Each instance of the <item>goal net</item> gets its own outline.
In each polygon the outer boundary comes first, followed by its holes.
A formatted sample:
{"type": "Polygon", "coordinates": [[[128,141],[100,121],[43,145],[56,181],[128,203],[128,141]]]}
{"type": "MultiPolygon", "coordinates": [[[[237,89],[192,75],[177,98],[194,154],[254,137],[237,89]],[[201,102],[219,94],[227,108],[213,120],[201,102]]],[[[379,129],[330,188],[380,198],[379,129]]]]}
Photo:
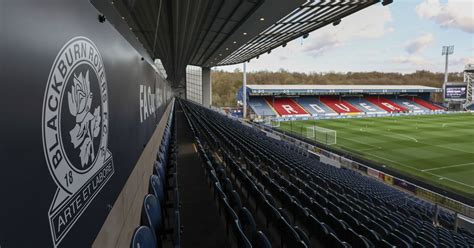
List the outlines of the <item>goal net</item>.
{"type": "Polygon", "coordinates": [[[265,123],[268,126],[276,128],[280,127],[280,121],[269,119],[267,119],[265,123]]]}
{"type": "Polygon", "coordinates": [[[327,145],[332,145],[337,143],[337,132],[334,130],[315,126],[311,126],[306,128],[306,137],[308,138],[327,145]]]}
{"type": "Polygon", "coordinates": [[[274,120],[270,121],[271,126],[274,127],[280,127],[280,121],[279,121],[274,120]]]}

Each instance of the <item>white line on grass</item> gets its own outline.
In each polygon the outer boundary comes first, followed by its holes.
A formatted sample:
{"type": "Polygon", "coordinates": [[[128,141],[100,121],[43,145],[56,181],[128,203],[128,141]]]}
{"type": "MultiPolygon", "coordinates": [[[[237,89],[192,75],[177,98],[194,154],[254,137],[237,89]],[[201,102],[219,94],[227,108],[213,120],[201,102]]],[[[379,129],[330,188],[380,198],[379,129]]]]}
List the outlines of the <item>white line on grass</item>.
{"type": "Polygon", "coordinates": [[[404,167],[410,168],[414,170],[420,171],[419,169],[411,166],[406,165],[396,161],[383,157],[373,154],[369,154],[369,156],[373,156],[387,161],[400,165],[404,167]]]}
{"type": "Polygon", "coordinates": [[[382,148],[380,147],[375,147],[373,148],[358,149],[355,149],[360,152],[364,151],[367,152],[365,151],[379,150],[382,148]]]}
{"type": "Polygon", "coordinates": [[[446,166],[440,167],[431,168],[422,170],[423,172],[436,170],[449,168],[460,167],[468,165],[474,165],[474,162],[472,162],[468,163],[458,164],[446,166]]]}
{"type": "Polygon", "coordinates": [[[417,139],[410,136],[396,133],[393,133],[393,134],[401,136],[412,140],[416,142],[418,142],[418,140],[417,139]]]}
{"type": "Polygon", "coordinates": [[[337,138],[342,139],[348,140],[350,141],[361,144],[366,145],[372,147],[376,149],[380,149],[383,148],[379,146],[375,146],[361,141],[350,139],[346,137],[342,137],[340,136],[337,138]]]}
{"type": "Polygon", "coordinates": [[[457,183],[470,188],[474,188],[474,186],[467,184],[451,179],[444,176],[443,176],[429,172],[425,172],[427,171],[423,172],[440,178],[441,180],[441,178],[452,182],[457,183]]]}
{"type": "Polygon", "coordinates": [[[410,168],[414,170],[429,174],[433,176],[447,180],[470,188],[474,188],[474,186],[466,184],[462,182],[457,181],[446,177],[426,171],[424,171],[414,167],[399,163],[399,162],[389,159],[379,156],[372,154],[368,154],[371,156],[377,157],[384,160],[397,164],[404,167],[410,168]]]}
{"type": "MultiPolygon", "coordinates": [[[[470,152],[459,149],[452,148],[441,145],[436,145],[420,142],[416,139],[410,136],[405,135],[394,132],[391,132],[391,134],[399,135],[412,140],[418,143],[423,144],[429,146],[439,147],[445,149],[459,152],[466,153],[474,154],[474,152],[470,152]]],[[[396,136],[392,135],[384,134],[380,133],[380,135],[388,137],[391,137],[396,138],[396,136]]]]}
{"type": "Polygon", "coordinates": [[[440,144],[442,145],[434,145],[432,146],[439,147],[444,149],[453,150],[451,151],[456,151],[464,153],[474,154],[474,152],[466,151],[461,149],[457,149],[444,146],[446,145],[440,144]]]}

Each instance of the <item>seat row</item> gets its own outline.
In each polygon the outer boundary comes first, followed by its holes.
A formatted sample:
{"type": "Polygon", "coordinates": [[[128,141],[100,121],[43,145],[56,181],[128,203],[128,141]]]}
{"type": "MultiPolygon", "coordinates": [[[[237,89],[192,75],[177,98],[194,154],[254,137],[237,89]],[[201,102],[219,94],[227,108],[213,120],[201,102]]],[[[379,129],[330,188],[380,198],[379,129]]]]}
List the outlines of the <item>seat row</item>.
{"type": "Polygon", "coordinates": [[[219,214],[225,223],[226,231],[229,238],[229,245],[233,247],[244,248],[256,247],[257,248],[271,248],[272,246],[266,235],[263,231],[258,229],[254,216],[245,205],[244,200],[241,199],[240,192],[227,174],[224,164],[218,161],[210,150],[206,149],[206,141],[201,134],[199,124],[189,117],[185,110],[185,114],[192,130],[195,135],[195,142],[198,153],[201,160],[203,169],[207,176],[209,185],[214,195],[219,210],[219,214]]]}
{"type": "MultiPolygon", "coordinates": [[[[231,207],[236,208],[241,208],[243,204],[235,189],[239,188],[241,192],[246,194],[245,201],[250,199],[255,203],[247,205],[253,209],[255,214],[264,214],[265,220],[266,228],[272,227],[278,234],[278,242],[274,245],[284,247],[311,247],[309,239],[304,230],[293,224],[288,215],[264,189],[256,182],[257,180],[244,168],[239,168],[236,162],[230,159],[230,155],[225,152],[219,152],[224,161],[219,163],[210,155],[205,155],[211,152],[216,152],[218,149],[212,149],[200,148],[206,150],[204,153],[205,160],[210,160],[207,166],[210,173],[211,185],[215,185],[214,190],[221,202],[220,206],[225,209],[228,209],[227,204],[221,199],[229,199],[231,207]],[[212,165],[219,166],[215,169],[212,165]],[[233,187],[233,185],[239,185],[238,187],[233,187]],[[223,187],[218,186],[223,184],[223,187]],[[236,182],[234,184],[230,181],[236,182]]],[[[256,236],[255,227],[252,227],[250,232],[245,232],[250,239],[252,247],[272,247],[268,241],[263,242],[262,235],[256,236]]],[[[193,124],[195,132],[203,141],[208,140],[208,135],[212,135],[203,128],[200,121],[193,124]]],[[[246,214],[244,227],[251,223],[253,223],[249,226],[255,226],[253,218],[249,218],[251,214],[246,214]]],[[[225,214],[228,218],[233,219],[234,214],[225,214]]],[[[248,245],[240,244],[239,247],[250,247],[248,245]]],[[[197,147],[203,147],[199,141],[197,147]]],[[[245,208],[246,213],[251,212],[245,208]]],[[[240,218],[240,213],[236,215],[240,218]]],[[[206,144],[205,147],[209,148],[206,144]]]]}
{"type": "Polygon", "coordinates": [[[141,218],[141,224],[134,232],[131,242],[130,248],[152,248],[171,247],[178,248],[181,246],[180,238],[182,230],[180,222],[180,204],[178,188],[177,171],[177,154],[178,150],[177,143],[177,128],[175,122],[174,108],[172,108],[169,118],[166,124],[155,162],[153,166],[153,173],[149,179],[149,193],[144,197],[141,218]]]}

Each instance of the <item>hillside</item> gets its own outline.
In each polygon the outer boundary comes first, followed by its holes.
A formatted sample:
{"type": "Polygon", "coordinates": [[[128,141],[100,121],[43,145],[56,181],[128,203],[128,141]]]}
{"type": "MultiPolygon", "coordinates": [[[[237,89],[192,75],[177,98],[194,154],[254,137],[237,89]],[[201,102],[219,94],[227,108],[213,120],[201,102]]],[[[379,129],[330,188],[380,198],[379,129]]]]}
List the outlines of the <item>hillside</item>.
{"type": "MultiPolygon", "coordinates": [[[[435,73],[427,71],[419,71],[409,74],[374,72],[358,72],[338,73],[334,72],[328,73],[306,73],[290,72],[283,70],[275,72],[263,71],[247,73],[247,84],[347,84],[358,85],[362,84],[393,85],[401,85],[405,84],[410,85],[420,85],[436,87],[441,87],[444,77],[443,73],[435,73]]],[[[236,106],[236,101],[235,96],[237,91],[242,85],[242,72],[237,70],[233,72],[228,72],[217,70],[212,72],[212,104],[215,106],[236,106]]],[[[450,73],[449,77],[449,81],[461,82],[464,79],[462,73],[450,73]]],[[[439,100],[441,96],[436,96],[436,100],[439,100]]]]}

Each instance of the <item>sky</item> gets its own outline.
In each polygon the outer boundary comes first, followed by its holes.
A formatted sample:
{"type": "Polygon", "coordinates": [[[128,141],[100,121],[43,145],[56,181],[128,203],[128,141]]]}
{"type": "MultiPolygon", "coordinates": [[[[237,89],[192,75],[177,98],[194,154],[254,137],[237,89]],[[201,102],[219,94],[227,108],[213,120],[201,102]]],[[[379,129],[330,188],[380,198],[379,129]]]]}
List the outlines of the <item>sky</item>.
{"type": "MultiPolygon", "coordinates": [[[[461,72],[467,63],[474,63],[474,0],[394,0],[392,4],[385,6],[381,4],[376,4],[343,19],[338,26],[329,25],[313,32],[305,39],[299,38],[289,43],[285,48],[281,47],[273,50],[270,54],[261,55],[259,59],[252,59],[247,65],[247,71],[258,71],[263,70],[276,71],[282,69],[294,72],[354,72],[375,71],[409,73],[419,70],[427,70],[437,72],[444,72],[445,57],[441,55],[442,45],[454,45],[454,53],[449,58],[449,72],[461,72]]],[[[242,64],[228,66],[224,66],[213,68],[228,71],[232,71],[238,68],[242,71],[242,64]]]]}

